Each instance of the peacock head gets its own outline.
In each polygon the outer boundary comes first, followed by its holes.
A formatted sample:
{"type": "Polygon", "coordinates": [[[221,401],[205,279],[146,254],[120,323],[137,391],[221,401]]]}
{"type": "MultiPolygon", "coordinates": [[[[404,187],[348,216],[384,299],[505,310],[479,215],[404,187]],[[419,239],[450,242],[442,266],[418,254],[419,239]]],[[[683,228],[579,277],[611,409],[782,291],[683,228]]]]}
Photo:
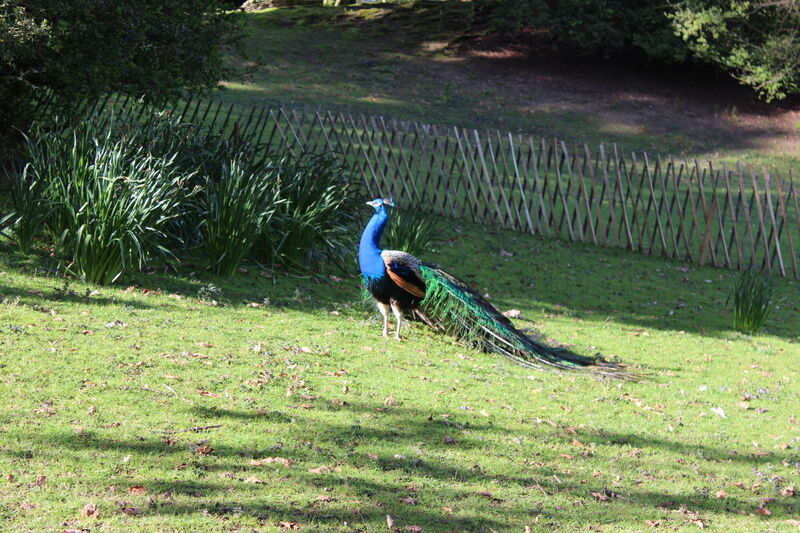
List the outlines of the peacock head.
{"type": "Polygon", "coordinates": [[[386,206],[394,207],[395,205],[391,196],[389,199],[383,198],[377,198],[373,200],[365,203],[371,206],[378,212],[386,206]]]}

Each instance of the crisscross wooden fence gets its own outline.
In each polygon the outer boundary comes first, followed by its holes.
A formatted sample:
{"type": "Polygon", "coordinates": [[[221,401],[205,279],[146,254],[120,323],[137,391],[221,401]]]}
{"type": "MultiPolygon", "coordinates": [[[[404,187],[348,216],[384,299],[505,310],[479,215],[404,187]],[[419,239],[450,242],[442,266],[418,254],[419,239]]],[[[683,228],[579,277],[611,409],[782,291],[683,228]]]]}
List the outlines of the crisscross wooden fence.
{"type": "MultiPolygon", "coordinates": [[[[366,191],[371,197],[392,194],[400,205],[454,217],[572,241],[626,248],[647,254],[736,269],[756,268],[783,276],[798,278],[798,253],[800,249],[800,212],[798,188],[791,176],[779,176],[741,164],[732,165],[623,152],[614,145],[595,148],[525,135],[421,124],[351,113],[264,106],[245,107],[196,99],[183,102],[166,112],[188,121],[237,138],[264,145],[268,151],[333,151],[359,171],[366,191]]],[[[97,102],[90,112],[111,109],[141,118],[153,110],[129,100],[97,102]]]]}

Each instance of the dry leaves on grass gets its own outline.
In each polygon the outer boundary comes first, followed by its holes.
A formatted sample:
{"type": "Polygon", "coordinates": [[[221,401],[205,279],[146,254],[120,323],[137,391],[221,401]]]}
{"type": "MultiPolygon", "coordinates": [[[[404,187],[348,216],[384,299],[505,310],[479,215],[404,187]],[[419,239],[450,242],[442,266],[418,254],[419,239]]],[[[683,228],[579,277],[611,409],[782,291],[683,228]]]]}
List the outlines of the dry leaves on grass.
{"type": "Polygon", "coordinates": [[[116,502],[117,506],[118,506],[120,511],[125,514],[131,516],[139,516],[143,513],[140,509],[134,506],[127,502],[116,502]]]}
{"type": "Polygon", "coordinates": [[[271,464],[275,463],[280,464],[286,467],[292,467],[293,461],[289,459],[281,457],[266,457],[262,459],[254,459],[249,463],[253,466],[261,466],[267,464],[271,464]]]}
{"type": "Polygon", "coordinates": [[[138,495],[143,495],[147,493],[147,491],[144,487],[140,485],[135,485],[137,486],[132,486],[128,488],[128,492],[131,494],[138,495]]]}
{"type": "Polygon", "coordinates": [[[82,508],[81,513],[82,518],[99,518],[100,515],[98,506],[94,503],[88,503],[82,508]]]}
{"type": "Polygon", "coordinates": [[[625,499],[623,496],[610,490],[604,487],[601,491],[597,492],[591,492],[592,496],[594,496],[597,500],[601,502],[605,502],[614,499],[625,499]]]}
{"type": "Polygon", "coordinates": [[[342,468],[338,467],[330,467],[323,465],[316,468],[309,468],[308,471],[309,473],[320,474],[333,471],[336,472],[340,472],[342,468]]]}
{"type": "Polygon", "coordinates": [[[280,521],[278,525],[281,529],[297,530],[301,529],[298,523],[297,522],[289,521],[280,521]]]}

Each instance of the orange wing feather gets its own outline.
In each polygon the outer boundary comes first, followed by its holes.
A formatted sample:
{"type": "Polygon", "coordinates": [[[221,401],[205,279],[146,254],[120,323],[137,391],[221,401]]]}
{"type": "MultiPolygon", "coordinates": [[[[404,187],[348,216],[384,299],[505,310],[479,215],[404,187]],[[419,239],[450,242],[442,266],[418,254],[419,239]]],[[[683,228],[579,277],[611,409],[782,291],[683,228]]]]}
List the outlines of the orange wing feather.
{"type": "Polygon", "coordinates": [[[422,298],[426,297],[425,296],[425,292],[417,286],[410,282],[404,279],[389,269],[386,270],[390,278],[400,287],[408,292],[414,296],[422,298]]]}

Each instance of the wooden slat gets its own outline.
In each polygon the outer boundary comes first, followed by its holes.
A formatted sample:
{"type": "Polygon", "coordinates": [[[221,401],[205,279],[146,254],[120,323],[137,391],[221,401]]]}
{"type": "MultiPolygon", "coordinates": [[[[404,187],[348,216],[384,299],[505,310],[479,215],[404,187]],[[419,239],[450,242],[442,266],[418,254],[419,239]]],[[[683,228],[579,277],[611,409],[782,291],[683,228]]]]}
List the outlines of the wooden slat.
{"type": "MultiPolygon", "coordinates": [[[[508,134],[510,155],[509,160],[511,161],[515,179],[520,195],[520,202],[517,206],[522,206],[521,214],[524,215],[525,224],[528,232],[535,234],[536,232],[532,220],[528,206],[525,187],[519,167],[519,154],[517,149],[514,144],[513,135],[510,133],[508,134]]],[[[520,213],[518,208],[518,213],[520,213]]]]}
{"type": "Polygon", "coordinates": [[[759,189],[756,176],[751,167],[751,177],[753,189],[753,197],[750,201],[755,200],[756,210],[758,217],[757,221],[759,225],[759,232],[761,236],[765,251],[763,264],[768,272],[772,273],[772,267],[769,256],[770,256],[769,244],[767,234],[765,215],[762,206],[759,189]]]}
{"type": "Polygon", "coordinates": [[[792,228],[791,221],[788,214],[787,205],[789,199],[788,194],[785,190],[783,181],[780,177],[776,181],[778,192],[777,197],[778,195],[779,212],[784,224],[788,228],[787,235],[787,243],[791,260],[792,268],[792,272],[795,278],[800,278],[800,273],[798,270],[797,257],[795,251],[792,235],[792,228]]]}
{"type": "Polygon", "coordinates": [[[781,275],[785,277],[786,275],[786,269],[784,264],[779,233],[777,229],[778,225],[772,200],[771,183],[772,180],[765,168],[762,168],[762,175],[765,181],[766,205],[765,207],[773,230],[772,234],[774,246],[774,251],[777,257],[778,265],[781,275]]]}
{"type": "Polygon", "coordinates": [[[624,225],[626,241],[628,249],[632,250],[636,249],[634,244],[633,235],[627,212],[627,195],[624,189],[620,165],[620,160],[616,145],[614,145],[615,167],[616,172],[617,190],[619,196],[622,215],[620,223],[624,225]]]}

